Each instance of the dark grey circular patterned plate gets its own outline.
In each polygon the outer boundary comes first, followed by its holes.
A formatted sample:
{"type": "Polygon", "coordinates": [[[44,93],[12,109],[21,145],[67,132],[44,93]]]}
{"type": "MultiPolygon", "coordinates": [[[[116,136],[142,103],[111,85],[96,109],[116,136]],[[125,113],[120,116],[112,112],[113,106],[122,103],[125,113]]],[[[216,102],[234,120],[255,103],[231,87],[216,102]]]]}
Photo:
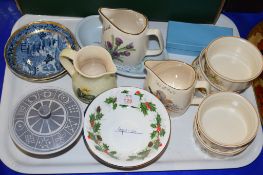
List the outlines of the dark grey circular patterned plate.
{"type": "Polygon", "coordinates": [[[64,149],[73,143],[78,137],[82,129],[83,123],[83,118],[81,109],[76,100],[72,96],[67,93],[60,90],[54,89],[44,89],[33,92],[24,98],[18,105],[14,113],[9,126],[11,136],[14,142],[23,150],[30,153],[35,154],[42,155],[51,154],[60,151],[64,149]]]}

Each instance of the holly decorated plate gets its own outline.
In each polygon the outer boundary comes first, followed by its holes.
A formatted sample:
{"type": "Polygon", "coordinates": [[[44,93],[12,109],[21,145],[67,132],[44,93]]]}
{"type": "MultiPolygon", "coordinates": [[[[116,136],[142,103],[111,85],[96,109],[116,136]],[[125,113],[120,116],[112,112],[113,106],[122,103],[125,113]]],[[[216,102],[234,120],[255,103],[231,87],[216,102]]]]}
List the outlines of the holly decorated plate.
{"type": "Polygon", "coordinates": [[[88,149],[95,158],[106,165],[122,169],[131,169],[140,168],[150,164],[159,158],[167,146],[170,136],[171,125],[169,116],[164,106],[155,96],[144,90],[132,87],[119,87],[107,91],[98,96],[89,106],[86,110],[85,114],[84,129],[84,138],[87,144],[88,149]]]}

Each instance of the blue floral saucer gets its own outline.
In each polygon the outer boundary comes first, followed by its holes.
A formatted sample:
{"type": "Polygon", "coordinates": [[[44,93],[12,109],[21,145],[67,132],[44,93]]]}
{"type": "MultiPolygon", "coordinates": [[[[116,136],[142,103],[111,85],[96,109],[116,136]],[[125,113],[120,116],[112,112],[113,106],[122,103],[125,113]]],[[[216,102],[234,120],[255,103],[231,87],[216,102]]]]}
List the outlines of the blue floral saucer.
{"type": "Polygon", "coordinates": [[[79,50],[79,46],[70,30],[58,23],[53,22],[49,21],[38,21],[29,24],[19,29],[9,38],[5,47],[5,51],[4,55],[5,57],[6,63],[12,72],[19,77],[26,80],[31,81],[35,81],[40,82],[53,80],[59,78],[65,74],[66,72],[62,65],[60,64],[59,57],[60,52],[66,47],[70,47],[75,50],[79,50]]]}

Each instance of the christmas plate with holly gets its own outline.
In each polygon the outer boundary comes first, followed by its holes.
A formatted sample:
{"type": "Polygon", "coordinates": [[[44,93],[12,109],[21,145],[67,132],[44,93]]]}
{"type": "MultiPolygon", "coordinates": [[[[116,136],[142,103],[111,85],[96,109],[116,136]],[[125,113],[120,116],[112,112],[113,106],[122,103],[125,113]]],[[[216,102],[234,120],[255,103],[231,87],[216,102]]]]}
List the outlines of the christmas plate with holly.
{"type": "Polygon", "coordinates": [[[148,92],[139,88],[127,87],[114,88],[103,93],[99,96],[90,104],[85,113],[84,130],[84,138],[87,144],[88,149],[95,158],[102,163],[115,168],[126,169],[132,169],[141,168],[148,165],[158,159],[164,151],[167,146],[170,136],[170,131],[171,129],[169,116],[163,104],[154,96],[148,92]]]}

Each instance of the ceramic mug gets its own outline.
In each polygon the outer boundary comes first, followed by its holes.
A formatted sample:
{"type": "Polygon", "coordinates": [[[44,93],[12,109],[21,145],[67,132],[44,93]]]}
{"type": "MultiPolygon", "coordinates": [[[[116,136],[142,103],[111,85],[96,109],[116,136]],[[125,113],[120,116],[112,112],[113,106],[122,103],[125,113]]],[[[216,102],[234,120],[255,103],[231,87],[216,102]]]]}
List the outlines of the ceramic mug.
{"type": "Polygon", "coordinates": [[[100,46],[91,45],[84,47],[78,51],[75,51],[69,48],[64,49],[60,54],[60,61],[63,66],[68,72],[72,78],[72,84],[75,95],[84,103],[90,103],[96,96],[105,91],[109,89],[117,87],[116,76],[115,74],[117,70],[115,65],[113,64],[111,56],[107,50],[100,46]]]}
{"type": "Polygon", "coordinates": [[[200,103],[203,99],[202,97],[198,97],[194,96],[196,89],[202,88],[206,90],[209,95],[210,91],[210,86],[208,82],[204,81],[198,81],[196,77],[196,73],[192,66],[191,66],[186,63],[180,61],[172,60],[167,61],[145,61],[144,65],[146,66],[147,74],[145,84],[145,89],[149,91],[155,95],[164,105],[168,111],[171,116],[179,116],[186,112],[186,111],[191,104],[195,105],[200,103]]]}
{"type": "Polygon", "coordinates": [[[196,126],[199,134],[202,140],[210,147],[219,151],[224,152],[234,152],[238,150],[242,150],[246,148],[253,140],[256,136],[259,124],[259,115],[255,109],[245,98],[238,94],[233,92],[219,92],[208,96],[203,100],[199,106],[198,111],[196,117],[196,126]]]}
{"type": "Polygon", "coordinates": [[[204,51],[204,72],[210,81],[219,89],[226,91],[231,91],[240,92],[246,89],[250,85],[252,81],[260,75],[263,69],[263,61],[262,56],[259,50],[252,44],[248,41],[244,39],[236,37],[222,37],[212,41],[204,51]]]}
{"type": "Polygon", "coordinates": [[[148,29],[148,19],[144,15],[132,10],[124,9],[118,9],[100,8],[98,11],[102,20],[103,25],[102,34],[102,43],[106,49],[110,52],[114,61],[119,61],[117,63],[132,66],[137,65],[141,63],[145,56],[158,55],[162,53],[164,47],[164,43],[162,35],[159,29],[148,29]],[[160,49],[150,50],[148,48],[149,36],[153,36],[157,37],[160,49]]]}

